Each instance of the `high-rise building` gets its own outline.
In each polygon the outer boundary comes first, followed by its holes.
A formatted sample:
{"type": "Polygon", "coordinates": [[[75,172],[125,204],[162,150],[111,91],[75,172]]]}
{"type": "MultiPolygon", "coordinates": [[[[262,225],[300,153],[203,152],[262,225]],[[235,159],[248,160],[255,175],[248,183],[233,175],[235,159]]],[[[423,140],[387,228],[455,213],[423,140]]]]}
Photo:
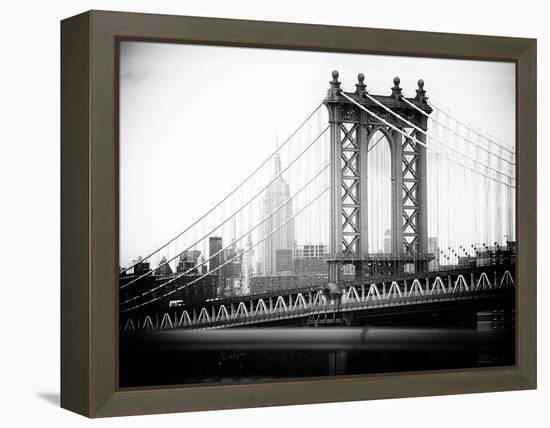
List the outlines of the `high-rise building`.
{"type": "Polygon", "coordinates": [[[429,271],[430,270],[438,270],[440,265],[440,262],[439,258],[440,256],[439,252],[439,248],[438,237],[429,237],[428,240],[428,252],[434,254],[435,258],[431,261],[428,264],[429,271]]]}
{"type": "Polygon", "coordinates": [[[223,252],[221,252],[222,248],[222,237],[209,237],[209,271],[213,271],[223,264],[222,259],[223,261],[223,252]]]}
{"type": "Polygon", "coordinates": [[[202,269],[197,267],[201,255],[201,251],[197,250],[187,250],[182,253],[179,258],[177,268],[177,273],[196,274],[202,274],[202,269]]]}
{"type": "Polygon", "coordinates": [[[223,267],[219,270],[222,271],[222,275],[225,279],[229,279],[240,278],[242,269],[242,250],[234,246],[229,248],[224,251],[224,257],[222,261],[223,267]]]}
{"type": "Polygon", "coordinates": [[[246,295],[250,293],[250,279],[254,274],[254,248],[252,243],[251,234],[249,234],[247,238],[246,247],[246,251],[243,255],[242,264],[242,273],[241,294],[246,295]]]}
{"type": "MultiPolygon", "coordinates": [[[[294,227],[293,210],[291,201],[273,213],[280,206],[289,199],[290,195],[289,185],[283,177],[279,176],[266,190],[261,201],[261,219],[267,219],[262,223],[261,230],[261,236],[264,237],[277,230],[262,242],[260,249],[261,273],[265,275],[270,275],[274,274],[278,271],[276,254],[278,250],[292,250],[294,242],[295,231],[294,227]]],[[[274,176],[278,176],[281,171],[281,160],[278,152],[274,157],[274,176]]]]}
{"type": "Polygon", "coordinates": [[[223,281],[221,269],[217,269],[223,264],[222,239],[222,237],[209,237],[209,272],[211,272],[216,279],[216,287],[222,287],[223,281]]]}
{"type": "Polygon", "coordinates": [[[134,262],[134,274],[141,274],[149,271],[150,263],[147,261],[143,260],[141,256],[139,256],[134,262]]]}

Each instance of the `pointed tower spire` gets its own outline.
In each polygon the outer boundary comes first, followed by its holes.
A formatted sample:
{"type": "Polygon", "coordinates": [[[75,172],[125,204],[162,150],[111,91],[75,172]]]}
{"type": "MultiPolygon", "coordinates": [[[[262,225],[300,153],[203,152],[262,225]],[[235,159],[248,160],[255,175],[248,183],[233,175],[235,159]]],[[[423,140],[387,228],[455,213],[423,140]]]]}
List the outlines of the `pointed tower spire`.
{"type": "Polygon", "coordinates": [[[278,175],[281,171],[281,162],[279,150],[279,135],[277,131],[276,138],[276,145],[277,151],[274,157],[274,176],[278,175]]]}

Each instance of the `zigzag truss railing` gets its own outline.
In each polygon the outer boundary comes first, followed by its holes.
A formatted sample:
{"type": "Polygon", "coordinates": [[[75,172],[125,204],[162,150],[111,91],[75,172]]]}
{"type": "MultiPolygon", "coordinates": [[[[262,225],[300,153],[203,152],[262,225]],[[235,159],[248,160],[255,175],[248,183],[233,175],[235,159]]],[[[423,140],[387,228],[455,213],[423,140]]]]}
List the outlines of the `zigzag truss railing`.
{"type": "Polygon", "coordinates": [[[232,326],[255,324],[285,319],[316,315],[328,314],[388,306],[408,305],[438,301],[474,298],[485,292],[514,288],[516,286],[514,277],[510,270],[505,270],[499,275],[496,271],[481,271],[476,276],[473,272],[469,276],[464,274],[418,278],[418,279],[356,285],[351,285],[344,289],[340,298],[330,298],[321,290],[308,293],[304,291],[293,294],[262,298],[243,300],[236,303],[214,305],[191,311],[186,310],[166,312],[158,318],[147,315],[141,320],[134,318],[127,318],[120,327],[122,332],[129,332],[137,330],[159,330],[175,328],[222,328],[232,326]]]}

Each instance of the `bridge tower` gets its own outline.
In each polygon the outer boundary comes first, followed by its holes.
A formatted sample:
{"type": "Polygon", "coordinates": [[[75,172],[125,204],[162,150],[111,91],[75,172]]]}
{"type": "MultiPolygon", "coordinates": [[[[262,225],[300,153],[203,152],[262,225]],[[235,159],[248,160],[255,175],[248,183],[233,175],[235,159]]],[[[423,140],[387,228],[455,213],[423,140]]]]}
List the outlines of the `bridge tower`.
{"type": "MultiPolygon", "coordinates": [[[[363,73],[359,74],[355,92],[342,92],[338,71],[333,71],[329,89],[324,103],[329,112],[330,132],[331,181],[330,198],[330,219],[329,282],[339,283],[342,279],[344,266],[354,265],[355,279],[413,271],[417,272],[427,270],[428,262],[434,258],[428,251],[427,212],[426,149],[409,137],[425,143],[425,135],[390,113],[370,98],[371,97],[421,129],[427,130],[427,117],[404,102],[399,78],[395,76],[390,95],[371,95],[367,91],[363,73]],[[390,146],[391,180],[391,252],[383,254],[369,252],[368,243],[368,151],[372,136],[378,131],[384,133],[390,146]],[[373,113],[402,132],[397,131],[372,115],[373,113]],[[342,95],[346,95],[371,112],[366,111],[342,95]]],[[[426,93],[423,80],[419,80],[415,98],[406,99],[429,114],[433,111],[426,101],[426,93]]]]}

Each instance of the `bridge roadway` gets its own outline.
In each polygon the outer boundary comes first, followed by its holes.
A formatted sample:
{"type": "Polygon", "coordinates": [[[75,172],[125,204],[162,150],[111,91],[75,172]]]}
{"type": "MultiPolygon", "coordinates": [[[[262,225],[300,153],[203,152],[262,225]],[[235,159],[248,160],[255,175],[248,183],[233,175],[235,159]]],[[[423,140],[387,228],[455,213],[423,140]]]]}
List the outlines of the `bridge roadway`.
{"type": "Polygon", "coordinates": [[[431,272],[365,279],[343,283],[338,287],[327,285],[321,288],[305,288],[222,299],[205,302],[205,306],[192,308],[182,307],[166,308],[155,313],[133,315],[120,320],[120,328],[122,333],[138,330],[160,330],[176,328],[207,329],[257,325],[309,317],[313,320],[341,313],[351,313],[402,307],[491,298],[496,297],[515,287],[515,264],[496,264],[487,266],[465,267],[431,272]]]}

